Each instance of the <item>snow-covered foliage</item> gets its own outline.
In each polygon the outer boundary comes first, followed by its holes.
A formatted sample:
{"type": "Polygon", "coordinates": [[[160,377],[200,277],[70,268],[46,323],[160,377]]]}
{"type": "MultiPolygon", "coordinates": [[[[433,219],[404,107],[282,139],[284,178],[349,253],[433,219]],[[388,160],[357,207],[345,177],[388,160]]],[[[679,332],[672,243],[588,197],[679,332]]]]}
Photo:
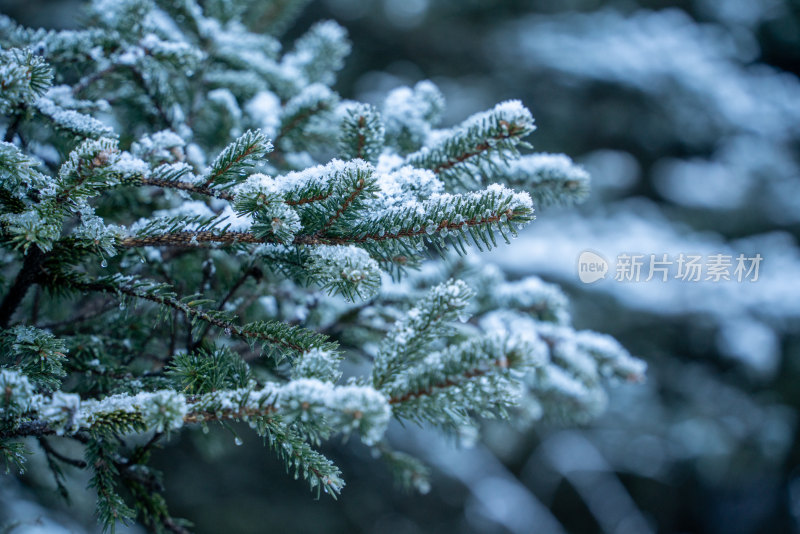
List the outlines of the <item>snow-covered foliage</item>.
{"type": "MultiPolygon", "coordinates": [[[[25,461],[17,440],[36,437],[60,485],[59,461],[89,470],[104,528],[136,518],[154,531],[184,531],[183,523],[168,514],[158,473],[147,465],[151,446],[186,427],[246,422],[314,489],[336,495],[345,484],[337,467],[315,449],[325,438],[356,433],[392,466],[399,479],[419,489],[429,488],[419,463],[392,450],[385,433],[392,418],[432,423],[448,431],[473,432],[479,418],[503,416],[527,423],[546,416],[583,420],[604,409],[604,379],[642,380],[645,366],[607,336],[572,330],[566,299],[559,289],[534,277],[509,283],[497,270],[466,259],[467,247],[493,249],[534,219],[534,203],[581,201],[589,176],[564,156],[520,154],[535,127],[531,112],[516,100],[506,101],[447,130],[435,130],[445,108],[442,94],[430,80],[390,92],[381,108],[342,100],[331,87],[350,47],[344,29],[330,21],[314,25],[283,54],[277,36],[248,32],[245,2],[212,3],[205,12],[196,1],[93,0],[88,11],[89,30],[42,33],[0,18],[3,142],[0,148],[0,246],[7,261],[0,312],[0,453],[15,465],[25,461]],[[86,461],[58,454],[46,441],[49,435],[81,444],[86,461]],[[372,368],[342,380],[344,357],[372,368]],[[438,267],[419,266],[437,252],[449,259],[438,267]],[[466,256],[460,260],[446,255],[451,248],[466,256]]],[[[302,2],[255,2],[251,9],[268,9],[274,21],[291,19],[302,2]]]]}
{"type": "MultiPolygon", "coordinates": [[[[521,6],[510,15],[492,13],[488,3],[462,9],[454,3],[428,3],[429,21],[415,31],[429,34],[434,21],[459,19],[476,33],[472,57],[485,53],[485,75],[437,81],[449,100],[484,101],[490,95],[515,95],[532,104],[539,128],[556,137],[548,149],[569,151],[592,175],[593,198],[578,210],[547,210],[517,241],[521,247],[493,252],[489,258],[514,278],[536,273],[569,287],[576,322],[614,331],[626,345],[648,355],[650,367],[647,386],[613,391],[609,411],[593,426],[573,432],[543,431],[534,438],[499,430],[488,441],[501,459],[526,467],[507,476],[542,507],[557,499],[563,508],[555,513],[565,531],[582,531],[580,521],[597,521],[599,531],[616,532],[624,522],[634,532],[651,532],[678,528],[670,517],[653,518],[655,509],[696,510],[695,521],[717,530],[781,530],[781,516],[797,526],[796,490],[791,458],[797,454],[797,415],[795,350],[800,314],[797,278],[800,274],[797,220],[799,86],[796,67],[797,31],[781,32],[779,28],[798,25],[792,2],[710,2],[592,2],[580,0],[557,6],[521,6]],[[678,258],[682,254],[761,255],[765,260],[757,283],[645,281],[650,253],[678,258]],[[697,502],[721,502],[733,493],[759,498],[765,513],[743,509],[723,525],[714,508],[697,511],[697,502]],[[610,262],[610,277],[587,286],[576,275],[576,258],[585,250],[597,251],[610,262]],[[614,265],[619,254],[645,254],[642,283],[615,282],[614,265]],[[651,483],[628,485],[632,479],[657,481],[664,489],[651,494],[651,483]],[[464,22],[491,16],[494,22],[475,27],[464,22]],[[570,484],[576,495],[564,502],[562,484],[570,484]]],[[[470,487],[469,513],[513,531],[517,514],[503,515],[501,503],[470,487]]],[[[429,462],[447,466],[451,459],[425,455],[429,462]]],[[[430,44],[431,54],[442,53],[448,43],[430,44]]]]}
{"type": "MultiPolygon", "coordinates": [[[[634,119],[644,134],[639,140],[651,148],[662,146],[673,137],[694,151],[711,147],[708,157],[664,158],[654,169],[654,185],[665,198],[681,206],[719,211],[721,216],[735,209],[757,210],[760,216],[779,224],[795,223],[798,217],[796,159],[792,146],[800,135],[800,112],[796,104],[800,94],[800,80],[771,66],[751,63],[758,51],[750,31],[725,31],[717,25],[699,25],[681,10],[640,11],[628,16],[609,8],[589,14],[565,14],[555,17],[531,16],[502,28],[495,37],[502,61],[540,72],[547,70],[569,79],[612,84],[646,97],[651,115],[667,115],[669,119],[651,127],[648,116],[634,119]]],[[[730,10],[731,14],[747,12],[742,6],[730,10]]],[[[724,17],[725,11],[716,5],[715,15],[724,17]]]]}

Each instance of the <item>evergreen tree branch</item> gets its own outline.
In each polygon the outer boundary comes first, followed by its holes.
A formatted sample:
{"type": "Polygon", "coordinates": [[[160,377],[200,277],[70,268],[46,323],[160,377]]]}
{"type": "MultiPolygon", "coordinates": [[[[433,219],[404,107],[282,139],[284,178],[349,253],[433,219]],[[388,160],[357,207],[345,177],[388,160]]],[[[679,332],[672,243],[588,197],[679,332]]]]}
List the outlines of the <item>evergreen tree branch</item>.
{"type": "Polygon", "coordinates": [[[462,385],[469,380],[486,375],[493,370],[490,368],[505,369],[509,367],[507,359],[498,359],[490,362],[486,365],[465,370],[458,375],[449,377],[440,382],[434,383],[420,389],[406,392],[400,395],[390,397],[388,402],[393,405],[400,404],[423,397],[429,397],[446,389],[462,385]]]}
{"type": "Polygon", "coordinates": [[[108,312],[112,309],[112,304],[108,303],[106,305],[89,309],[84,312],[80,313],[73,317],[58,321],[54,321],[38,325],[36,327],[47,330],[54,330],[93,319],[108,312]]]}
{"type": "Polygon", "coordinates": [[[226,184],[239,179],[247,169],[251,168],[259,158],[263,157],[273,149],[272,145],[260,130],[249,130],[227,147],[212,164],[203,186],[208,187],[212,185],[226,184]]]}
{"type": "Polygon", "coordinates": [[[328,218],[321,227],[315,232],[314,236],[323,236],[349,211],[351,216],[340,222],[347,227],[357,214],[365,209],[364,201],[376,191],[375,181],[370,167],[363,167],[357,164],[348,167],[341,178],[336,173],[337,183],[335,191],[340,199],[332,199],[318,207],[318,211],[329,211],[334,208],[333,212],[324,214],[328,218]]]}
{"type": "Polygon", "coordinates": [[[316,347],[328,347],[332,346],[324,336],[299,327],[292,326],[279,322],[256,322],[241,326],[227,320],[218,312],[209,312],[168,294],[162,294],[157,291],[150,291],[108,281],[96,281],[92,282],[72,281],[71,288],[82,291],[95,291],[109,294],[124,295],[152,302],[179,311],[192,321],[198,320],[219,328],[229,336],[234,335],[243,339],[261,341],[297,353],[301,353],[316,347]]]}
{"type": "Polygon", "coordinates": [[[193,184],[186,182],[160,179],[151,177],[147,178],[141,178],[138,183],[143,186],[151,186],[174,189],[230,201],[234,201],[235,197],[230,193],[202,185],[193,184]]]}
{"type": "Polygon", "coordinates": [[[184,231],[150,235],[139,237],[127,237],[120,240],[117,245],[124,248],[131,248],[151,246],[182,247],[196,247],[211,246],[219,244],[230,246],[240,244],[258,244],[276,242],[268,237],[261,238],[247,232],[224,232],[220,233],[209,231],[184,231]]]}
{"type": "MultiPolygon", "coordinates": [[[[53,449],[48,446],[42,446],[42,450],[44,451],[47,464],[52,474],[57,490],[65,501],[69,502],[69,493],[64,483],[64,473],[56,457],[52,453],[53,449]]],[[[37,439],[40,443],[45,439],[41,437],[37,439]]]]}
{"type": "MultiPolygon", "coordinates": [[[[468,233],[479,248],[483,244],[491,249],[493,236],[489,229],[496,227],[502,232],[503,223],[514,233],[513,223],[525,223],[532,219],[532,210],[529,197],[515,194],[501,188],[490,189],[489,198],[477,193],[464,196],[454,195],[424,202],[419,208],[415,206],[399,210],[393,210],[381,216],[354,221],[349,235],[299,234],[289,242],[294,245],[340,245],[378,243],[394,240],[409,239],[416,243],[424,239],[431,240],[440,235],[440,243],[446,236],[454,236],[457,240],[468,233]]],[[[210,231],[179,231],[122,238],[117,244],[124,248],[152,246],[193,247],[219,245],[230,246],[242,244],[284,243],[270,235],[259,237],[250,232],[210,231]]],[[[346,206],[335,211],[340,215],[345,212],[346,206]]],[[[351,203],[358,195],[347,196],[351,203]]]]}
{"type": "MultiPolygon", "coordinates": [[[[227,409],[209,408],[201,408],[187,413],[182,419],[182,423],[186,425],[214,422],[238,421],[265,417],[277,413],[277,409],[272,403],[259,407],[249,407],[245,406],[227,409]]],[[[55,436],[63,434],[57,429],[52,427],[46,420],[37,419],[29,421],[21,421],[15,428],[0,430],[0,439],[13,439],[29,437],[41,438],[47,436],[55,436]]],[[[64,462],[80,467],[86,467],[85,462],[65,458],[64,462]]],[[[92,426],[84,426],[76,429],[76,432],[91,432],[97,429],[92,426]]],[[[106,424],[104,420],[98,423],[99,428],[106,424]]]]}
{"type": "Polygon", "coordinates": [[[459,185],[467,189],[471,189],[473,178],[469,175],[481,170],[483,164],[491,168],[496,165],[497,160],[505,160],[518,154],[516,147],[522,143],[522,139],[535,129],[530,112],[517,101],[509,101],[497,105],[491,110],[470,117],[441,141],[430,147],[425,147],[418,151],[407,156],[405,163],[416,167],[429,169],[441,177],[449,185],[459,185]]]}
{"type": "Polygon", "coordinates": [[[348,160],[356,158],[375,163],[384,147],[385,129],[379,113],[371,106],[364,104],[349,105],[341,126],[341,132],[338,143],[340,153],[343,159],[348,160]]]}
{"type": "Polygon", "coordinates": [[[147,96],[163,126],[168,127],[173,127],[172,121],[162,105],[161,100],[153,93],[147,80],[140,70],[129,64],[129,67],[132,77],[141,88],[147,96]]]}
{"type": "Polygon", "coordinates": [[[150,449],[157,443],[160,438],[164,435],[163,432],[155,432],[151,438],[143,445],[136,448],[133,455],[129,458],[129,464],[134,465],[142,462],[149,453],[150,449]]]}
{"type": "Polygon", "coordinates": [[[30,437],[35,437],[51,435],[55,435],[57,433],[49,426],[47,421],[37,420],[31,421],[21,421],[13,428],[0,430],[0,440],[30,437]]]}
{"type": "Polygon", "coordinates": [[[425,356],[425,349],[436,337],[445,336],[449,330],[449,323],[465,312],[473,292],[464,282],[450,280],[432,288],[402,319],[396,322],[383,340],[373,368],[372,381],[375,387],[381,388],[387,381],[401,373],[406,368],[425,356]]]}
{"type": "Polygon", "coordinates": [[[584,201],[589,193],[590,175],[581,167],[573,163],[571,159],[562,154],[537,153],[523,156],[500,167],[498,174],[507,185],[526,191],[531,195],[539,207],[554,204],[567,205],[584,201]]]}
{"type": "Polygon", "coordinates": [[[334,497],[344,486],[339,469],[315,448],[335,434],[359,433],[362,441],[382,454],[400,480],[425,492],[427,468],[381,443],[392,416],[450,427],[475,424],[474,417],[502,415],[519,400],[569,414],[601,407],[602,377],[640,380],[645,367],[611,339],[572,330],[563,294],[528,279],[511,282],[489,272],[428,269],[406,282],[398,276],[418,267],[428,252],[497,246],[497,232],[506,240],[534,217],[531,196],[488,181],[490,177],[531,192],[538,202],[581,200],[589,175],[561,157],[518,156],[524,137],[535,128],[529,111],[516,101],[503,103],[448,130],[435,130],[445,109],[442,92],[429,80],[393,90],[379,107],[341,100],[331,87],[350,47],[345,30],[333,21],[316,24],[288,49],[272,36],[246,28],[262,13],[274,18],[271,30],[284,24],[306,0],[212,0],[92,1],[87,19],[98,27],[83,31],[50,32],[24,29],[0,15],[0,109],[6,142],[0,144],[0,255],[13,260],[0,303],[0,457],[21,469],[25,451],[18,438],[36,437],[60,489],[64,488],[63,464],[88,470],[97,496],[97,515],[107,531],[119,522],[138,520],[148,531],[186,533],[186,524],[168,513],[160,473],[146,464],[156,444],[188,426],[245,422],[266,440],[293,473],[334,497]],[[350,353],[374,359],[373,369],[340,385],[342,360],[350,353]],[[60,453],[51,435],[83,444],[85,461],[60,453]],[[261,275],[255,264],[269,266],[269,292],[258,291],[261,275]],[[82,299],[71,309],[62,309],[66,294],[82,299]],[[363,300],[352,306],[322,293],[363,300]],[[138,434],[145,444],[134,447],[128,436],[138,434]],[[336,333],[347,353],[327,334],[336,333]],[[266,354],[273,360],[250,365],[266,354]]]}
{"type": "MultiPolygon", "coordinates": [[[[251,265],[246,269],[244,271],[219,302],[217,307],[217,311],[222,311],[226,304],[246,281],[249,277],[260,278],[261,274],[260,270],[251,265]]],[[[203,329],[189,352],[192,352],[200,347],[208,333],[211,327],[211,323],[206,323],[206,325],[203,329]]]]}
{"type": "Polygon", "coordinates": [[[92,469],[92,476],[88,485],[96,490],[98,499],[96,511],[105,531],[114,529],[117,522],[127,523],[135,519],[135,511],[126,505],[117,492],[117,484],[120,479],[121,471],[114,460],[114,455],[117,447],[105,439],[98,439],[88,441],[85,452],[87,463],[92,469]]]}
{"type": "Polygon", "coordinates": [[[256,26],[264,29],[268,34],[276,35],[282,33],[292,22],[299,14],[302,9],[310,0],[267,0],[256,5],[258,21],[256,26]]]}
{"type": "Polygon", "coordinates": [[[315,195],[297,199],[288,199],[284,201],[287,205],[292,206],[301,206],[317,202],[323,201],[327,199],[333,194],[333,190],[325,192],[315,195]]]}
{"type": "Polygon", "coordinates": [[[361,195],[367,185],[365,179],[360,179],[353,191],[344,199],[339,207],[335,212],[316,233],[317,236],[324,235],[327,230],[336,223],[339,218],[347,211],[359,195],[361,195]]]}
{"type": "Polygon", "coordinates": [[[0,328],[6,328],[8,325],[14,313],[24,298],[30,286],[34,284],[41,273],[41,268],[45,259],[45,255],[38,247],[34,246],[29,249],[22,266],[15,279],[14,282],[0,304],[0,328]]]}
{"type": "Polygon", "coordinates": [[[473,338],[456,345],[449,345],[443,350],[431,353],[411,364],[402,372],[394,374],[390,380],[381,386],[381,391],[388,395],[395,414],[417,420],[426,420],[438,425],[456,425],[471,422],[472,411],[483,417],[504,416],[506,408],[515,405],[523,393],[523,388],[514,375],[518,376],[529,368],[540,366],[546,363],[546,355],[541,342],[512,336],[489,335],[484,337],[473,338]]]}
{"type": "Polygon", "coordinates": [[[324,100],[301,110],[287,118],[281,127],[276,137],[276,138],[281,140],[287,137],[309,119],[321,111],[328,109],[328,104],[324,100]]]}
{"type": "Polygon", "coordinates": [[[16,135],[20,125],[22,124],[23,117],[26,109],[22,107],[13,115],[13,119],[5,131],[3,141],[8,143],[12,143],[15,135],[16,135]]]}
{"type": "Polygon", "coordinates": [[[83,460],[79,460],[65,456],[54,449],[44,436],[38,436],[37,438],[38,442],[42,448],[49,455],[64,463],[80,469],[84,469],[89,465],[83,460]]]}
{"type": "MultiPolygon", "coordinates": [[[[369,386],[337,386],[317,379],[299,378],[287,384],[268,383],[257,389],[252,381],[245,388],[218,390],[188,397],[173,390],[162,390],[134,395],[118,394],[99,400],[81,401],[78,395],[57,393],[50,397],[23,398],[31,393],[15,389],[6,395],[14,402],[27,402],[25,416],[19,425],[3,430],[0,439],[28,436],[65,435],[90,434],[89,444],[97,443],[99,438],[128,433],[139,433],[154,429],[158,433],[176,430],[190,424],[233,421],[251,422],[264,433],[264,425],[284,420],[295,427],[297,431],[315,441],[334,432],[348,432],[359,428],[363,442],[370,444],[375,443],[383,436],[392,414],[386,397],[369,386]],[[33,420],[40,423],[34,427],[33,420]]],[[[5,374],[4,379],[15,379],[24,382],[24,377],[5,374]]]]}
{"type": "Polygon", "coordinates": [[[104,77],[118,70],[122,65],[118,63],[113,63],[102,69],[81,78],[77,84],[73,86],[72,91],[73,95],[77,96],[81,93],[89,88],[90,86],[104,77]]]}
{"type": "Polygon", "coordinates": [[[384,233],[378,232],[368,233],[352,238],[343,237],[339,238],[327,237],[320,242],[334,244],[363,243],[372,241],[377,242],[406,238],[412,238],[441,233],[446,230],[449,231],[459,231],[465,227],[469,228],[486,226],[497,224],[511,220],[508,216],[509,214],[504,212],[481,217],[476,217],[465,220],[461,222],[455,222],[444,220],[434,225],[432,231],[428,228],[404,228],[394,232],[384,233]]]}

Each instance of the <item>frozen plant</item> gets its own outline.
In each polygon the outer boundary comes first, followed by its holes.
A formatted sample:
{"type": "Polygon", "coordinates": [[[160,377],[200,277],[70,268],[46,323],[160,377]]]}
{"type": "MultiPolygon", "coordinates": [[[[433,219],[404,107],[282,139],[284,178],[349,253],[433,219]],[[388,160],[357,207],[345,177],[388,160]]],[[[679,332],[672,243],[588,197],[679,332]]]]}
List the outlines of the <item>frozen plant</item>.
{"type": "Polygon", "coordinates": [[[519,155],[535,125],[530,113],[519,101],[506,101],[449,129],[436,129],[445,100],[431,81],[392,91],[380,108],[341,99],[331,87],[350,47],[344,30],[333,22],[318,23],[284,52],[278,37],[303,2],[95,0],[88,5],[88,29],[59,32],[27,29],[0,17],[0,77],[4,135],[0,150],[0,255],[3,264],[0,314],[0,454],[22,469],[28,449],[38,445],[64,490],[62,463],[88,470],[97,496],[97,515],[106,529],[135,519],[153,531],[185,532],[190,524],[169,514],[157,471],[147,465],[151,449],[185,428],[244,421],[317,493],[339,494],[344,484],[341,472],[315,448],[331,435],[355,433],[393,468],[399,481],[421,490],[428,486],[422,464],[392,449],[384,434],[392,418],[426,422],[449,432],[475,426],[477,417],[509,416],[529,422],[546,415],[581,419],[598,413],[604,405],[603,379],[641,380],[645,367],[610,338],[571,329],[566,297],[556,288],[534,278],[508,283],[499,271],[465,258],[421,267],[424,259],[453,249],[466,256],[468,245],[490,250],[534,219],[534,202],[573,202],[584,198],[589,176],[564,156],[519,155]],[[369,371],[343,380],[340,362],[347,356],[369,371]],[[82,446],[84,460],[60,453],[56,440],[72,440],[82,446]],[[267,18],[271,33],[250,33],[243,22],[267,18]]]}

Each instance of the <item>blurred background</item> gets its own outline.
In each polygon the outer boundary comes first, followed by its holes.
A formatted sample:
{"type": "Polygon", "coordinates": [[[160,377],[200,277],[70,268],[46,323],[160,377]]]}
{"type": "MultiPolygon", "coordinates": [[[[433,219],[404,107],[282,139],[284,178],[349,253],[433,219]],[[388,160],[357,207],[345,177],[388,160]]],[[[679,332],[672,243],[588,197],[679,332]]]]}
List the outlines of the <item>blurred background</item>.
{"type": "MultiPolygon", "coordinates": [[[[490,257],[514,278],[533,273],[560,284],[570,294],[575,327],[609,333],[649,364],[647,384],[613,388],[607,414],[583,426],[548,423],[521,430],[497,423],[486,424],[481,443],[462,449],[422,429],[396,427],[390,436],[399,449],[417,454],[434,467],[433,488],[425,497],[396,491],[386,468],[357,443],[332,443],[326,451],[343,469],[348,484],[338,502],[314,499],[303,482],[287,479],[280,462],[246,431],[242,447],[232,447],[229,433],[184,434],[154,458],[165,469],[174,515],[194,517],[198,532],[467,533],[717,533],[734,534],[800,532],[800,444],[797,439],[800,392],[800,85],[800,3],[796,0],[375,0],[312,0],[287,37],[297,36],[319,19],[331,17],[347,28],[355,47],[336,88],[346,97],[377,103],[389,89],[431,78],[448,100],[447,125],[506,98],[518,98],[533,111],[539,128],[530,139],[537,151],[563,152],[582,163],[593,175],[591,200],[578,208],[545,210],[512,247],[502,247],[490,257]],[[680,254],[763,256],[757,282],[614,281],[613,265],[620,254],[644,254],[646,273],[649,255],[680,254]],[[576,269],[578,255],[589,248],[611,262],[610,277],[588,286],[579,282],[576,269]]],[[[4,477],[0,486],[0,514],[26,523],[12,532],[95,531],[90,495],[75,494],[72,509],[60,504],[46,470],[32,469],[22,486],[4,477]]],[[[75,0],[0,0],[0,11],[27,25],[66,28],[80,23],[75,0]]]]}

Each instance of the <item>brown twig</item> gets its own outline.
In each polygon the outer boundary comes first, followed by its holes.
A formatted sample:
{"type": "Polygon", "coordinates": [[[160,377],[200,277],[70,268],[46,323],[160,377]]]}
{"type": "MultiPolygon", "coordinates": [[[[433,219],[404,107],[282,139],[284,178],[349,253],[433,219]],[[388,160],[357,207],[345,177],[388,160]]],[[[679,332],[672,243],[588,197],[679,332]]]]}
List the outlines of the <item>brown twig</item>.
{"type": "Polygon", "coordinates": [[[175,189],[217,198],[229,201],[233,201],[235,197],[233,194],[208,187],[179,181],[162,180],[151,178],[142,178],[139,183],[141,185],[175,189]]]}

